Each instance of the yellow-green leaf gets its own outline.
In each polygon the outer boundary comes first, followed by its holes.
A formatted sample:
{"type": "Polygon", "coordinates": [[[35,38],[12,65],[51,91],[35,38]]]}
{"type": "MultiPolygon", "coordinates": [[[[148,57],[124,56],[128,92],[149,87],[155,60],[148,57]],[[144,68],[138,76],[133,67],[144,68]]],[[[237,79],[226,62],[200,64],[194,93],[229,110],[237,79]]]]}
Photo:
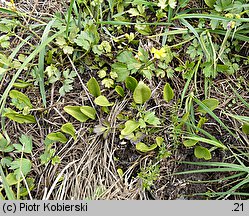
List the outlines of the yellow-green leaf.
{"type": "Polygon", "coordinates": [[[118,94],[119,95],[122,97],[124,97],[124,90],[121,86],[117,86],[116,85],[115,90],[118,94]]]}
{"type": "Polygon", "coordinates": [[[242,129],[243,133],[247,135],[249,134],[249,124],[243,124],[242,129]]]}
{"type": "Polygon", "coordinates": [[[207,148],[200,146],[196,146],[198,147],[195,147],[194,153],[197,158],[202,159],[202,158],[206,160],[210,160],[212,157],[210,152],[207,148]]]}
{"type": "Polygon", "coordinates": [[[100,88],[100,87],[97,81],[93,76],[87,83],[87,86],[90,93],[95,97],[97,97],[101,95],[100,88]]]}
{"type": "Polygon", "coordinates": [[[189,147],[191,147],[197,144],[199,142],[196,140],[187,140],[183,141],[184,146],[189,147]]]}
{"type": "Polygon", "coordinates": [[[14,106],[15,105],[18,109],[22,109],[26,106],[30,108],[32,108],[33,107],[31,103],[29,98],[26,95],[19,91],[15,90],[11,90],[9,93],[9,95],[12,99],[12,101],[15,100],[14,106]]]}
{"type": "Polygon", "coordinates": [[[89,118],[89,117],[82,113],[80,109],[82,107],[80,106],[65,106],[64,109],[64,111],[71,115],[72,116],[76,119],[81,122],[86,122],[89,118]]]}
{"type": "Polygon", "coordinates": [[[140,81],[135,89],[133,94],[133,98],[135,102],[135,103],[139,104],[143,104],[150,99],[151,95],[151,91],[149,87],[145,84],[144,83],[143,81],[140,81]]]}
{"type": "Polygon", "coordinates": [[[204,0],[204,1],[208,7],[213,8],[216,1],[217,0],[204,0]]]}
{"type": "Polygon", "coordinates": [[[101,95],[102,96],[99,96],[94,100],[95,104],[96,104],[100,106],[106,107],[107,106],[111,106],[115,103],[110,103],[106,97],[101,95]]]}
{"type": "MultiPolygon", "coordinates": [[[[219,102],[218,100],[213,98],[208,98],[210,99],[206,99],[201,102],[203,104],[206,106],[212,111],[218,107],[219,103],[219,102]]],[[[205,109],[200,106],[199,106],[197,110],[197,111],[201,113],[206,114],[207,112],[205,109]]]]}
{"type": "Polygon", "coordinates": [[[134,77],[130,76],[128,76],[125,81],[125,85],[127,89],[131,90],[133,93],[138,84],[138,82],[134,77]]]}
{"type": "Polygon", "coordinates": [[[128,120],[125,124],[125,128],[121,131],[121,135],[126,136],[130,134],[137,129],[140,125],[140,123],[133,120],[128,120]]]}
{"type": "Polygon", "coordinates": [[[28,123],[26,124],[32,123],[36,123],[36,120],[34,116],[30,115],[26,115],[20,114],[16,112],[8,112],[10,113],[5,113],[4,116],[16,122],[21,124],[24,123],[28,123]]]}
{"type": "Polygon", "coordinates": [[[155,149],[156,147],[157,149],[157,144],[154,144],[150,146],[148,146],[145,144],[141,142],[140,142],[136,144],[136,150],[140,151],[141,152],[146,153],[155,149]]]}
{"type": "Polygon", "coordinates": [[[47,137],[48,139],[56,142],[66,143],[68,140],[63,133],[59,132],[53,132],[47,135],[47,137]]]}
{"type": "Polygon", "coordinates": [[[23,180],[21,179],[17,180],[16,177],[17,176],[13,173],[9,173],[6,177],[7,182],[9,186],[16,185],[18,182],[19,181],[23,180]]]}
{"type": "Polygon", "coordinates": [[[72,136],[75,141],[76,139],[76,132],[74,126],[73,127],[72,123],[66,123],[62,125],[61,130],[63,132],[72,136]]]}
{"type": "Polygon", "coordinates": [[[96,111],[93,107],[87,106],[82,106],[81,108],[80,106],[80,111],[85,115],[90,118],[94,120],[96,117],[96,111]]]}
{"type": "Polygon", "coordinates": [[[119,169],[118,167],[117,172],[120,178],[122,178],[124,174],[122,169],[120,167],[119,169]]]}
{"type": "Polygon", "coordinates": [[[174,96],[174,92],[169,83],[166,83],[164,87],[163,93],[163,97],[166,102],[168,102],[172,100],[174,96]]]}

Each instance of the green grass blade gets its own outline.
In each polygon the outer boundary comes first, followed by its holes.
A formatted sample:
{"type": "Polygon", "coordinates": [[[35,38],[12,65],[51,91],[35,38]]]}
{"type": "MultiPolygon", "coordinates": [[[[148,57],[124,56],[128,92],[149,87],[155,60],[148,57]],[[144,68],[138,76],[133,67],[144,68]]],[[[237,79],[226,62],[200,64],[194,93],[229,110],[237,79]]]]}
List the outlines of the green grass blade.
{"type": "MultiPolygon", "coordinates": [[[[170,35],[185,34],[189,32],[189,30],[187,29],[179,29],[177,30],[173,30],[166,32],[154,35],[148,36],[148,38],[152,38],[165,35],[170,35]]],[[[242,41],[249,42],[249,38],[248,36],[237,33],[235,33],[234,38],[242,41]]],[[[225,35],[226,33],[226,31],[222,30],[213,30],[209,29],[209,32],[212,33],[218,34],[221,35],[225,35]]],[[[201,32],[208,30],[206,29],[195,28],[196,32],[199,33],[203,33],[201,32]]]]}
{"type": "Polygon", "coordinates": [[[185,139],[189,139],[194,140],[200,142],[202,142],[215,146],[219,148],[221,148],[225,150],[228,148],[223,144],[222,143],[215,140],[207,139],[202,137],[196,136],[191,136],[189,137],[182,137],[185,139]]]}
{"type": "Polygon", "coordinates": [[[197,64],[195,66],[191,75],[187,80],[187,81],[184,86],[184,88],[181,95],[181,100],[180,107],[182,107],[182,104],[187,91],[190,83],[194,74],[198,71],[201,60],[201,58],[199,58],[199,60],[197,64]]]}
{"type": "Polygon", "coordinates": [[[206,166],[221,167],[236,169],[237,171],[241,171],[244,172],[249,173],[249,168],[245,167],[241,165],[228,163],[220,162],[191,162],[183,161],[185,162],[180,162],[180,163],[192,165],[202,166],[206,166]]]}
{"type": "Polygon", "coordinates": [[[227,195],[229,195],[233,193],[233,192],[241,187],[246,184],[249,183],[249,179],[247,176],[247,178],[237,184],[222,195],[218,198],[220,199],[223,198],[227,195]]]}
{"type": "MultiPolygon", "coordinates": [[[[39,82],[40,92],[42,99],[44,107],[46,108],[46,96],[44,82],[44,63],[46,51],[46,47],[44,47],[39,54],[38,67],[37,75],[39,82]]],[[[50,21],[46,27],[43,33],[41,41],[41,44],[45,42],[47,39],[51,28],[55,20],[56,19],[54,19],[50,21]]]]}
{"type": "Polygon", "coordinates": [[[208,169],[192,170],[186,171],[174,173],[173,175],[177,175],[190,174],[203,173],[218,172],[232,172],[241,171],[235,168],[211,168],[213,169],[208,169]]]}
{"type": "Polygon", "coordinates": [[[180,20],[182,23],[184,25],[195,35],[201,46],[203,52],[207,60],[208,58],[209,60],[209,54],[208,52],[205,44],[201,39],[198,33],[194,27],[188,22],[185,20],[186,19],[180,18],[180,20]]]}
{"type": "Polygon", "coordinates": [[[68,11],[67,18],[66,33],[67,38],[69,35],[69,29],[72,13],[72,11],[75,0],[71,0],[70,3],[70,4],[68,11]]]}
{"type": "Polygon", "coordinates": [[[229,18],[222,16],[210,14],[180,14],[182,15],[174,16],[176,17],[172,18],[172,20],[179,19],[192,18],[209,19],[213,20],[226,21],[233,21],[237,22],[235,21],[242,22],[249,22],[249,19],[247,18],[238,18],[240,19],[229,18]]]}
{"type": "Polygon", "coordinates": [[[129,22],[121,21],[99,21],[95,23],[100,24],[115,25],[148,25],[163,26],[169,26],[173,24],[171,23],[161,22],[145,23],[147,22],[142,23],[138,22],[138,23],[129,22]]]}
{"type": "Polygon", "coordinates": [[[0,12],[5,13],[12,15],[16,15],[17,17],[18,13],[12,10],[10,10],[6,8],[0,7],[0,12]]]}
{"type": "Polygon", "coordinates": [[[204,110],[212,117],[227,131],[235,138],[238,139],[238,138],[226,125],[214,114],[212,110],[211,110],[204,104],[199,100],[198,99],[194,97],[194,101],[204,110]]]}
{"type": "MultiPolygon", "coordinates": [[[[24,40],[15,48],[11,54],[10,53],[9,59],[14,59],[14,58],[19,51],[22,47],[32,36],[29,36],[24,40]]],[[[3,76],[4,75],[0,75],[0,82],[2,80],[3,76]]],[[[6,68],[5,66],[4,68],[6,68]]]]}
{"type": "Polygon", "coordinates": [[[4,174],[1,163],[0,165],[0,175],[2,179],[3,183],[3,185],[6,195],[9,200],[16,200],[15,196],[13,192],[9,186],[4,174]]]}
{"type": "Polygon", "coordinates": [[[201,181],[203,180],[198,180],[194,181],[190,180],[187,182],[198,184],[208,183],[223,182],[233,179],[240,177],[246,174],[244,173],[240,172],[242,173],[235,174],[231,176],[226,177],[219,179],[207,180],[201,181]]]}
{"type": "Polygon", "coordinates": [[[238,98],[249,110],[249,103],[246,102],[244,98],[243,100],[243,98],[232,86],[228,83],[230,87],[238,98]]]}
{"type": "Polygon", "coordinates": [[[42,51],[42,49],[55,39],[58,35],[62,34],[65,30],[66,29],[63,29],[61,30],[50,37],[35,49],[26,59],[20,67],[12,78],[8,86],[5,90],[0,100],[0,105],[1,105],[0,109],[0,113],[2,113],[3,107],[4,109],[5,104],[8,94],[16,80],[19,76],[23,70],[27,65],[28,63],[34,59],[37,55],[38,54],[42,51]]]}

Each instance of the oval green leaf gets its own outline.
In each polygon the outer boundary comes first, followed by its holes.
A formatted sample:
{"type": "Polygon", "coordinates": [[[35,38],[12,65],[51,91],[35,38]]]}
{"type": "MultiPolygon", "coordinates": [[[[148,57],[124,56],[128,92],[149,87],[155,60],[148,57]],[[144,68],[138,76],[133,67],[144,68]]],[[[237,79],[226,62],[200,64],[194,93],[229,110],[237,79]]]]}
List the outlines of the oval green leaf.
{"type": "Polygon", "coordinates": [[[242,129],[243,133],[247,135],[249,134],[249,124],[243,124],[242,129]]]}
{"type": "Polygon", "coordinates": [[[17,181],[22,181],[22,179],[17,180],[16,175],[13,173],[9,173],[6,177],[7,182],[9,186],[15,185],[19,182],[17,181]]]}
{"type": "Polygon", "coordinates": [[[121,135],[126,136],[130,134],[137,129],[140,125],[140,123],[133,120],[128,120],[125,124],[125,128],[121,131],[121,135]]]}
{"type": "Polygon", "coordinates": [[[125,85],[127,89],[131,90],[133,93],[138,84],[138,82],[134,77],[130,76],[128,76],[125,81],[125,85]]]}
{"type": "Polygon", "coordinates": [[[204,0],[204,1],[208,7],[213,8],[216,1],[217,0],[204,0]]]}
{"type": "Polygon", "coordinates": [[[89,117],[82,113],[80,109],[82,107],[80,106],[65,106],[64,109],[64,111],[71,115],[72,116],[76,119],[81,122],[86,122],[89,118],[89,117]]]}
{"type": "Polygon", "coordinates": [[[122,178],[124,174],[122,169],[120,167],[119,169],[118,167],[117,172],[120,178],[122,178]]]}
{"type": "MultiPolygon", "coordinates": [[[[210,99],[206,99],[201,102],[203,104],[207,107],[212,111],[218,107],[219,103],[219,102],[218,100],[213,98],[208,98],[210,99]]],[[[207,112],[205,109],[200,106],[199,106],[197,110],[197,111],[201,113],[206,114],[207,112]]]]}
{"type": "Polygon", "coordinates": [[[101,95],[100,87],[97,81],[93,76],[87,83],[87,86],[90,93],[95,97],[97,97],[101,95]]]}
{"type": "Polygon", "coordinates": [[[9,95],[12,99],[16,100],[14,104],[17,108],[21,110],[26,106],[30,108],[32,108],[33,107],[31,103],[29,98],[26,95],[19,91],[15,90],[11,90],[9,94],[9,95]]]}
{"type": "Polygon", "coordinates": [[[30,115],[25,115],[14,112],[9,112],[11,113],[5,113],[4,116],[16,122],[21,124],[25,123],[29,124],[30,123],[36,123],[36,120],[34,116],[30,115]]]}
{"type": "Polygon", "coordinates": [[[72,123],[65,123],[67,124],[63,124],[61,128],[61,131],[67,134],[68,134],[73,137],[74,140],[76,140],[76,132],[74,126],[73,127],[72,123]]]}
{"type": "Polygon", "coordinates": [[[174,96],[174,92],[169,83],[166,83],[164,87],[163,93],[163,97],[166,102],[168,102],[172,100],[174,96]]]}
{"type": "Polygon", "coordinates": [[[161,137],[156,137],[156,144],[160,147],[161,147],[164,141],[165,140],[161,137]]]}
{"type": "Polygon", "coordinates": [[[141,142],[140,142],[136,144],[136,150],[140,151],[141,152],[146,153],[153,150],[157,148],[157,144],[154,144],[150,146],[148,146],[145,144],[141,142]]]}
{"type": "Polygon", "coordinates": [[[202,158],[206,160],[210,160],[212,157],[210,152],[207,148],[200,146],[196,146],[198,147],[195,147],[194,153],[197,158],[202,159],[202,158]]]}
{"type": "Polygon", "coordinates": [[[145,84],[143,83],[145,82],[140,81],[135,89],[133,94],[133,98],[135,102],[135,103],[139,104],[143,104],[150,99],[151,95],[151,91],[149,87],[145,84]]]}
{"type": "Polygon", "coordinates": [[[121,86],[117,86],[116,85],[115,90],[118,94],[119,95],[122,97],[124,97],[124,90],[121,86]]]}
{"type": "Polygon", "coordinates": [[[99,96],[94,100],[95,104],[96,104],[100,106],[106,107],[107,106],[111,106],[115,103],[110,103],[106,97],[101,95],[102,96],[99,96]]]}
{"type": "Polygon", "coordinates": [[[48,139],[56,142],[66,143],[68,140],[63,133],[59,132],[54,132],[47,135],[47,137],[48,139]]]}
{"type": "Polygon", "coordinates": [[[87,106],[82,106],[81,108],[80,106],[80,111],[85,115],[90,118],[94,120],[96,117],[96,111],[93,107],[87,106]]]}
{"type": "Polygon", "coordinates": [[[191,147],[197,144],[199,142],[196,140],[187,140],[183,141],[184,146],[189,147],[191,147]]]}

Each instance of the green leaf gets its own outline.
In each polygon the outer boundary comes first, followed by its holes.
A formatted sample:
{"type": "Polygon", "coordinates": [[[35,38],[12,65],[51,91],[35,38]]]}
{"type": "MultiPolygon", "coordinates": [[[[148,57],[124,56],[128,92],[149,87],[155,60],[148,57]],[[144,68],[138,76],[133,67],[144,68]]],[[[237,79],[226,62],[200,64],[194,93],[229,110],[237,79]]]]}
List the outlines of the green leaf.
{"type": "Polygon", "coordinates": [[[200,117],[199,122],[198,120],[197,128],[201,128],[208,120],[208,119],[204,117],[200,117]]]}
{"type": "Polygon", "coordinates": [[[63,132],[67,134],[68,134],[73,137],[74,140],[76,140],[76,132],[74,126],[73,127],[72,123],[66,123],[62,125],[61,130],[63,132]]]}
{"type": "Polygon", "coordinates": [[[161,137],[156,137],[156,144],[160,147],[161,147],[164,141],[165,140],[161,137]]]}
{"type": "Polygon", "coordinates": [[[64,54],[72,54],[74,50],[74,48],[70,46],[64,46],[63,49],[64,54]]]}
{"type": "MultiPolygon", "coordinates": [[[[6,177],[7,182],[9,186],[16,185],[18,182],[17,178],[16,180],[16,175],[13,173],[9,173],[6,177]]],[[[20,178],[19,181],[21,181],[20,178]]]]}
{"type": "Polygon", "coordinates": [[[101,83],[103,85],[107,88],[109,88],[113,87],[114,83],[114,81],[110,78],[104,78],[101,83]]]}
{"type": "Polygon", "coordinates": [[[58,164],[60,164],[61,160],[59,156],[56,156],[52,158],[52,163],[53,165],[58,164]]]}
{"type": "Polygon", "coordinates": [[[26,115],[20,114],[14,111],[15,112],[10,111],[12,112],[8,112],[4,114],[4,116],[16,122],[21,124],[24,123],[36,123],[36,120],[34,116],[30,115],[26,115]]]}
{"type": "Polygon", "coordinates": [[[12,102],[16,107],[17,109],[21,110],[25,107],[27,106],[27,107],[31,108],[33,107],[31,103],[29,98],[24,94],[23,93],[16,90],[12,90],[9,92],[9,96],[12,98],[12,102]]]}
{"type": "Polygon", "coordinates": [[[169,0],[168,2],[169,6],[173,9],[176,7],[177,3],[177,1],[175,0],[169,0]]]}
{"type": "Polygon", "coordinates": [[[122,178],[124,174],[122,169],[120,167],[119,169],[118,167],[117,172],[120,178],[122,178]]]}
{"type": "Polygon", "coordinates": [[[99,96],[94,100],[95,104],[96,104],[100,106],[106,107],[107,106],[111,106],[115,103],[110,103],[106,97],[101,95],[102,96],[99,96]]]}
{"type": "Polygon", "coordinates": [[[135,16],[139,16],[140,14],[136,8],[131,8],[126,12],[130,13],[130,15],[131,17],[135,16]]]}
{"type": "Polygon", "coordinates": [[[115,90],[118,94],[119,95],[122,97],[124,97],[124,90],[121,86],[117,86],[116,85],[115,90]]]}
{"type": "Polygon", "coordinates": [[[94,41],[94,39],[93,39],[91,34],[89,32],[85,31],[81,31],[81,32],[75,40],[74,38],[74,41],[77,45],[81,47],[85,50],[88,51],[90,49],[91,45],[94,41]]]}
{"type": "Polygon", "coordinates": [[[126,136],[130,134],[137,129],[140,125],[140,123],[133,120],[128,120],[125,124],[125,128],[121,131],[121,135],[126,136]]]}
{"type": "Polygon", "coordinates": [[[13,146],[14,146],[16,150],[15,152],[22,152],[30,154],[32,153],[32,138],[25,135],[21,135],[21,138],[20,136],[19,140],[22,145],[18,144],[13,144],[13,146]]]}
{"type": "Polygon", "coordinates": [[[48,140],[49,139],[56,142],[66,143],[68,140],[63,133],[59,132],[53,132],[47,135],[48,140]]]}
{"type": "Polygon", "coordinates": [[[206,160],[210,160],[212,157],[210,152],[207,148],[200,146],[196,146],[198,147],[195,147],[194,153],[197,158],[202,159],[202,158],[206,160]]]}
{"type": "Polygon", "coordinates": [[[17,180],[22,178],[21,171],[25,177],[30,171],[31,169],[31,164],[30,160],[29,160],[25,158],[19,158],[21,159],[17,159],[10,164],[10,169],[14,170],[14,174],[15,174],[17,180]]]}
{"type": "Polygon", "coordinates": [[[243,133],[247,135],[249,134],[249,124],[243,124],[242,129],[243,133]]]}
{"type": "Polygon", "coordinates": [[[138,84],[138,82],[134,77],[130,76],[128,76],[125,81],[125,85],[127,89],[131,90],[133,93],[138,84]]]}
{"type": "Polygon", "coordinates": [[[33,85],[31,84],[33,83],[25,82],[20,80],[20,82],[15,82],[13,85],[13,87],[20,88],[21,89],[26,88],[33,85]]]}
{"type": "Polygon", "coordinates": [[[143,104],[150,99],[151,95],[151,91],[149,87],[145,84],[144,83],[143,81],[140,81],[135,89],[133,94],[133,98],[135,102],[135,103],[139,104],[143,104]]]}
{"type": "Polygon", "coordinates": [[[94,120],[96,117],[96,111],[93,107],[87,106],[82,106],[81,108],[80,106],[80,111],[85,115],[90,118],[94,120]]]}
{"type": "Polygon", "coordinates": [[[152,144],[151,146],[147,146],[147,145],[141,142],[140,142],[136,144],[136,150],[140,151],[141,152],[146,153],[153,150],[157,148],[157,144],[152,144]]]}
{"type": "Polygon", "coordinates": [[[151,112],[147,111],[145,114],[144,119],[144,121],[151,125],[152,125],[156,126],[160,124],[160,120],[157,116],[156,118],[155,112],[151,112]]]}
{"type": "Polygon", "coordinates": [[[2,168],[1,163],[0,165],[0,175],[2,180],[2,184],[6,194],[6,197],[10,200],[15,200],[16,198],[14,193],[11,188],[10,188],[5,176],[5,174],[2,168]]]}
{"type": "Polygon", "coordinates": [[[213,8],[216,1],[217,0],[204,0],[204,1],[208,7],[213,8]]]}
{"type": "Polygon", "coordinates": [[[126,68],[132,72],[130,73],[134,73],[137,72],[139,68],[140,68],[142,64],[134,57],[131,51],[125,51],[121,52],[117,57],[117,60],[122,63],[123,63],[128,67],[126,68]]]}
{"type": "Polygon", "coordinates": [[[87,83],[87,86],[90,93],[95,97],[97,97],[101,95],[100,88],[100,87],[97,81],[93,76],[87,83]]]}
{"type": "Polygon", "coordinates": [[[13,146],[9,144],[7,140],[0,134],[0,153],[2,151],[3,152],[7,152],[5,153],[12,152],[14,148],[13,147],[13,146]]]}
{"type": "Polygon", "coordinates": [[[112,72],[116,73],[118,77],[117,78],[117,82],[121,82],[125,81],[128,76],[129,76],[130,72],[127,68],[127,66],[123,63],[117,62],[113,64],[112,65],[112,72]]]}
{"type": "Polygon", "coordinates": [[[184,146],[189,147],[191,147],[197,144],[199,142],[196,140],[187,140],[183,141],[184,146]]]}
{"type": "Polygon", "coordinates": [[[80,109],[82,107],[80,106],[65,106],[64,109],[64,111],[72,116],[76,119],[81,122],[86,122],[89,118],[89,117],[82,113],[80,109]]]}
{"type": "Polygon", "coordinates": [[[163,93],[163,97],[166,102],[168,102],[172,100],[174,96],[174,92],[169,83],[166,83],[164,87],[163,93]]]}
{"type": "MultiPolygon", "coordinates": [[[[219,102],[218,100],[213,98],[208,98],[210,99],[206,99],[201,102],[203,104],[206,106],[212,111],[218,107],[219,103],[219,102]]],[[[205,114],[207,113],[206,110],[204,110],[200,105],[197,110],[199,112],[205,114]]]]}

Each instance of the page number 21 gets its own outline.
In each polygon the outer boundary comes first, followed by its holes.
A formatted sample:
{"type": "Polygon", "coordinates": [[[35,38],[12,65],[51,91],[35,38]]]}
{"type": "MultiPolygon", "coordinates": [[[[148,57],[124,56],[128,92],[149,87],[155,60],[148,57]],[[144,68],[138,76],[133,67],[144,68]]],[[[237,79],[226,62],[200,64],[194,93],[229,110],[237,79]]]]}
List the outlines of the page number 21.
{"type": "Polygon", "coordinates": [[[234,209],[231,211],[238,211],[236,212],[240,211],[240,212],[244,210],[244,208],[243,203],[234,203],[234,209]]]}

